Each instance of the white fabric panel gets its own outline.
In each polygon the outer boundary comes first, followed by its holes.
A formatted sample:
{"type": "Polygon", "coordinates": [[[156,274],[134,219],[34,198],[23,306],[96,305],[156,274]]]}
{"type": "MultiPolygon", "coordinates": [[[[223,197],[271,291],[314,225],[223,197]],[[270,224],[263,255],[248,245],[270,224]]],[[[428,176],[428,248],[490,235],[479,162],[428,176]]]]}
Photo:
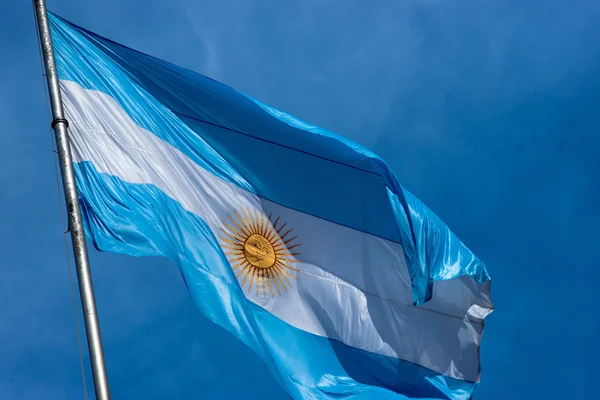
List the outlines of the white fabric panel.
{"type": "Polygon", "coordinates": [[[290,288],[279,295],[265,295],[242,285],[247,298],[289,324],[311,333],[340,341],[350,346],[379,354],[409,361],[454,378],[475,381],[479,373],[479,347],[482,325],[475,308],[467,313],[470,304],[486,305],[472,277],[435,284],[434,301],[426,307],[414,307],[411,303],[411,285],[401,245],[390,241],[281,206],[260,198],[206,171],[174,147],[137,125],[113,98],[101,92],[88,90],[71,81],[60,81],[66,115],[70,123],[70,133],[74,162],[90,161],[99,172],[115,176],[127,182],[153,184],[189,211],[201,217],[219,238],[237,209],[255,209],[277,217],[291,228],[302,253],[295,257],[300,261],[292,266],[298,270],[290,288]]]}
{"type": "Polygon", "coordinates": [[[432,299],[420,307],[439,312],[460,318],[467,317],[472,321],[482,322],[484,318],[493,311],[493,305],[490,296],[490,281],[486,281],[480,284],[476,282],[473,278],[466,276],[462,276],[451,280],[441,281],[435,281],[433,286],[432,299]]]}

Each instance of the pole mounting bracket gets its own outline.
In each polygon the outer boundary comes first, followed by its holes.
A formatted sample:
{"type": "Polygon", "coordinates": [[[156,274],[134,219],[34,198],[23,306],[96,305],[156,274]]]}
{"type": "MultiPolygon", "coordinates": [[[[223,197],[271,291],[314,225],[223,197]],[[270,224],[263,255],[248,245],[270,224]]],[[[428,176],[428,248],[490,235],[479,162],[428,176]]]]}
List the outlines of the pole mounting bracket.
{"type": "Polygon", "coordinates": [[[69,125],[68,120],[67,120],[64,118],[54,118],[51,124],[52,129],[59,123],[64,123],[67,128],[69,125]]]}

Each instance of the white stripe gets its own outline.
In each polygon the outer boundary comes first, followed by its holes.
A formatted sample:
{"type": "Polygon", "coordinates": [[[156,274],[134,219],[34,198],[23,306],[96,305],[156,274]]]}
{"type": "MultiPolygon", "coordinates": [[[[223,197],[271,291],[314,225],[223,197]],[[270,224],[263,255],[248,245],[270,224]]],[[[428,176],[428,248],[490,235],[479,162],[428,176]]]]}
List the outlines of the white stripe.
{"type": "MultiPolygon", "coordinates": [[[[479,345],[482,328],[479,314],[472,304],[486,307],[486,295],[482,295],[471,277],[437,284],[441,294],[427,307],[414,307],[411,303],[411,285],[401,245],[384,239],[289,209],[258,197],[209,173],[177,149],[136,124],[113,98],[101,92],[84,89],[74,81],[60,81],[66,114],[71,125],[70,134],[75,162],[91,161],[98,171],[115,176],[127,182],[153,184],[189,211],[201,217],[219,238],[221,229],[235,210],[252,208],[273,214],[293,228],[302,252],[297,258],[300,262],[294,265],[299,271],[292,287],[276,296],[257,294],[246,285],[242,286],[247,298],[289,324],[308,332],[340,341],[350,346],[379,354],[409,361],[454,378],[474,381],[478,379],[479,365],[479,345]],[[458,298],[452,298],[455,288],[460,288],[458,298]]],[[[174,132],[188,128],[183,124],[168,127],[174,132]]]]}

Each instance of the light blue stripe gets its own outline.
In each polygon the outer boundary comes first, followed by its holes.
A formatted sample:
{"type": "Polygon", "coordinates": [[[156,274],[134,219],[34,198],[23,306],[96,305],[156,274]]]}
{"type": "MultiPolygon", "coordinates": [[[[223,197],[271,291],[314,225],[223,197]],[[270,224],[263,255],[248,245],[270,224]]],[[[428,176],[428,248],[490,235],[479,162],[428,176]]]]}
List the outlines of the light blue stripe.
{"type": "Polygon", "coordinates": [[[58,74],[60,79],[74,81],[85,89],[100,91],[112,97],[118,103],[137,125],[147,130],[178,149],[203,168],[223,179],[239,186],[248,191],[253,192],[252,186],[200,137],[188,127],[167,108],[133,82],[123,70],[104,53],[90,42],[77,30],[51,13],[49,16],[58,74]]]}
{"type": "Polygon", "coordinates": [[[76,174],[86,232],[99,250],[139,256],[166,256],[179,266],[191,296],[203,313],[255,350],[281,385],[295,398],[351,399],[407,399],[394,391],[419,398],[427,397],[439,399],[467,400],[476,384],[444,377],[425,368],[403,361],[351,348],[338,342],[314,335],[291,326],[261,308],[246,300],[232,271],[215,238],[201,218],[185,210],[153,185],[128,183],[109,175],[98,173],[90,162],[75,164],[76,174]]]}
{"type": "Polygon", "coordinates": [[[308,124],[250,98],[216,81],[120,45],[77,27],[55,16],[50,16],[60,78],[76,81],[85,88],[99,90],[113,97],[136,123],[177,148],[197,163],[216,175],[273,202],[361,231],[402,243],[413,285],[413,302],[420,305],[431,298],[433,282],[465,275],[471,276],[480,283],[490,279],[485,267],[436,216],[413,196],[402,188],[385,162],[368,150],[342,137],[308,124]]]}

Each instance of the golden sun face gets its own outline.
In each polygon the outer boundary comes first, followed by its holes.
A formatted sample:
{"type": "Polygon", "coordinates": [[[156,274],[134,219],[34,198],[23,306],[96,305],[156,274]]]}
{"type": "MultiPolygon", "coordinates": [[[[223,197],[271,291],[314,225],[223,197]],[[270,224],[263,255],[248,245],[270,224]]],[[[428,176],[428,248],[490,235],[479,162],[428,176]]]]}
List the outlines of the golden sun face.
{"type": "Polygon", "coordinates": [[[294,257],[302,253],[290,252],[301,245],[292,243],[298,236],[289,237],[293,229],[284,230],[286,222],[278,226],[279,217],[271,224],[271,215],[267,216],[262,212],[249,209],[243,210],[234,212],[237,218],[229,217],[232,224],[224,223],[226,229],[222,229],[221,244],[238,279],[243,287],[248,283],[250,291],[255,286],[257,296],[261,291],[266,297],[268,292],[273,296],[283,290],[287,291],[287,287],[292,285],[290,279],[296,279],[294,272],[299,271],[290,265],[298,262],[294,257]]]}
{"type": "Polygon", "coordinates": [[[269,268],[276,262],[276,255],[273,246],[268,239],[261,235],[254,233],[245,241],[244,248],[244,254],[248,262],[252,265],[259,268],[269,268]]]}

